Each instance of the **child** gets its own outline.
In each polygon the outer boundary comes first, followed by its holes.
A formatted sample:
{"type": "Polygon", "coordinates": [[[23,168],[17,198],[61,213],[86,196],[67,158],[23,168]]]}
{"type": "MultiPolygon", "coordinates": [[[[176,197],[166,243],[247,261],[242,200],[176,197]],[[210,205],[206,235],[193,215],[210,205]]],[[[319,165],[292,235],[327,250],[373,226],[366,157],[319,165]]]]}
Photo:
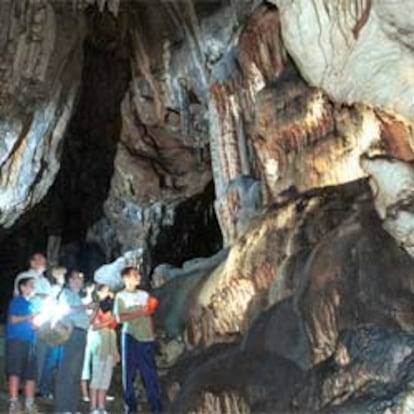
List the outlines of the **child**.
{"type": "MultiPolygon", "coordinates": [[[[90,402],[90,398],[89,393],[88,384],[91,378],[91,365],[92,363],[91,344],[92,326],[90,326],[88,330],[87,339],[84,357],[81,379],[81,384],[82,402],[90,402]]],[[[84,289],[83,293],[82,302],[86,304],[91,302],[94,300],[93,296],[96,287],[94,282],[87,282],[84,289]]],[[[95,316],[94,311],[89,310],[88,313],[92,322],[95,316]]]]}
{"type": "Polygon", "coordinates": [[[120,359],[119,353],[117,347],[117,342],[115,330],[117,323],[112,313],[113,301],[113,295],[106,284],[97,286],[97,294],[99,301],[99,307],[92,324],[92,329],[90,335],[90,348],[92,359],[92,373],[90,387],[91,413],[96,414],[108,414],[105,408],[106,404],[106,394],[110,385],[114,366],[120,359]]]}
{"type": "Polygon", "coordinates": [[[18,398],[20,381],[24,381],[25,407],[26,413],[33,414],[38,412],[34,403],[35,387],[35,381],[37,374],[36,357],[34,345],[35,345],[35,330],[33,322],[35,315],[33,311],[33,306],[29,299],[32,295],[34,291],[34,279],[30,277],[18,279],[17,285],[18,295],[9,303],[6,333],[6,369],[8,377],[9,397],[9,413],[20,413],[21,409],[18,398]]]}
{"type": "Polygon", "coordinates": [[[155,347],[153,327],[151,317],[159,302],[154,298],[150,298],[148,293],[137,288],[141,280],[141,276],[136,267],[127,267],[120,272],[126,288],[115,296],[114,312],[118,321],[123,324],[122,335],[122,363],[124,396],[128,414],[137,413],[137,400],[134,385],[138,369],[143,381],[151,412],[158,413],[162,412],[162,406],[160,386],[155,360],[155,347]]]}

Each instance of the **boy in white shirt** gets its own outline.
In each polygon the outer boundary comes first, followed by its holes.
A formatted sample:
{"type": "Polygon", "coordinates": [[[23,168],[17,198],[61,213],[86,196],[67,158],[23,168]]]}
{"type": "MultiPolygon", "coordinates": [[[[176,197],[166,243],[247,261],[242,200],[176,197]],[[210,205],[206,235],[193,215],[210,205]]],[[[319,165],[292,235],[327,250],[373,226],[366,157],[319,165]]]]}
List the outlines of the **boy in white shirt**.
{"type": "Polygon", "coordinates": [[[128,267],[122,270],[121,275],[126,288],[115,296],[114,313],[119,323],[123,323],[121,345],[124,399],[127,407],[127,414],[137,414],[137,400],[135,390],[135,381],[137,372],[139,369],[143,381],[151,412],[156,413],[162,412],[162,406],[160,384],[155,359],[155,346],[153,325],[151,317],[158,305],[158,299],[152,298],[145,290],[137,289],[141,280],[141,276],[136,267],[128,267]]]}

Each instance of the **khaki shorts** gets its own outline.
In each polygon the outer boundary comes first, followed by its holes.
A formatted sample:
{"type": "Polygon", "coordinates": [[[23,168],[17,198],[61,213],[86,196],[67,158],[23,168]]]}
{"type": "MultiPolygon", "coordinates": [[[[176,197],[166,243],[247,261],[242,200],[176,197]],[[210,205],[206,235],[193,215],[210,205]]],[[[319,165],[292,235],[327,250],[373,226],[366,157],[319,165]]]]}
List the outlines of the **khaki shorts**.
{"type": "Polygon", "coordinates": [[[92,374],[91,378],[90,387],[94,389],[99,389],[108,390],[110,385],[113,371],[114,363],[114,359],[112,356],[108,356],[104,359],[100,359],[98,356],[94,355],[92,357],[92,374]]]}

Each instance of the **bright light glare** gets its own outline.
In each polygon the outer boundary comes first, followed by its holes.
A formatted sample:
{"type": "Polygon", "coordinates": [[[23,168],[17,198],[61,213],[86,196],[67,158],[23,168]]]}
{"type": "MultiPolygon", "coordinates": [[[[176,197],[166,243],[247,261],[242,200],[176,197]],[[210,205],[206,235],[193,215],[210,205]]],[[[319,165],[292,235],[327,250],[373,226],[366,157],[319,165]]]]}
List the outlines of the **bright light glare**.
{"type": "Polygon", "coordinates": [[[60,320],[70,312],[70,308],[68,304],[64,302],[57,303],[52,299],[46,299],[43,310],[39,314],[34,317],[33,322],[35,326],[39,327],[50,320],[52,327],[60,320]]]}

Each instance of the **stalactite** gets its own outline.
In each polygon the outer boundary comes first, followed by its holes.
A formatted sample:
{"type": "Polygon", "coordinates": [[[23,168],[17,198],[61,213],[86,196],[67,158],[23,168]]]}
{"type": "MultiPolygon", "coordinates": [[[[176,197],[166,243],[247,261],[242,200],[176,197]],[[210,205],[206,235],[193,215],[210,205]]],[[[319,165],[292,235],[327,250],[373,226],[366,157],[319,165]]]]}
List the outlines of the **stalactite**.
{"type": "Polygon", "coordinates": [[[155,78],[151,68],[151,63],[149,55],[146,49],[144,37],[137,25],[131,32],[135,52],[133,69],[134,69],[139,73],[135,73],[134,80],[137,79],[140,72],[148,83],[152,91],[156,115],[157,118],[161,124],[164,119],[165,110],[159,84],[155,78]]]}

